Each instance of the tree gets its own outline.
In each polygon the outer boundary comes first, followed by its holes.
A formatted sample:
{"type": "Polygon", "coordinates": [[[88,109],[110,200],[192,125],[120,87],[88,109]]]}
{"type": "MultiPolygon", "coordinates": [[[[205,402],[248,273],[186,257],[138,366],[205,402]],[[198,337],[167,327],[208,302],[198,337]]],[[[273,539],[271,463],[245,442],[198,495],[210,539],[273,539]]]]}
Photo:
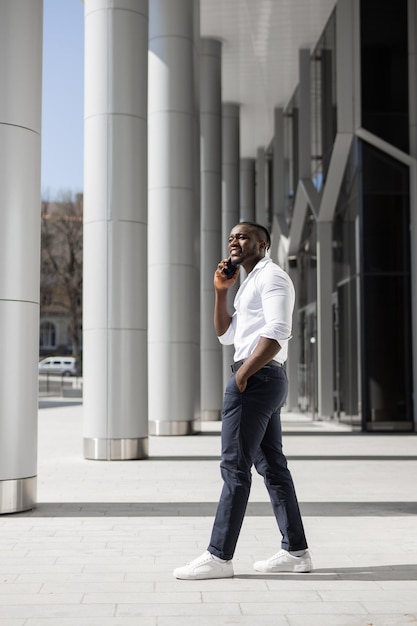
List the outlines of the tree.
{"type": "Polygon", "coordinates": [[[83,207],[83,195],[79,194],[73,199],[71,194],[63,194],[61,201],[50,202],[44,199],[41,204],[41,315],[53,311],[69,314],[69,331],[72,342],[72,354],[75,358],[80,356],[81,338],[80,332],[82,319],[82,257],[83,243],[82,239],[83,229],[82,217],[83,207]]]}

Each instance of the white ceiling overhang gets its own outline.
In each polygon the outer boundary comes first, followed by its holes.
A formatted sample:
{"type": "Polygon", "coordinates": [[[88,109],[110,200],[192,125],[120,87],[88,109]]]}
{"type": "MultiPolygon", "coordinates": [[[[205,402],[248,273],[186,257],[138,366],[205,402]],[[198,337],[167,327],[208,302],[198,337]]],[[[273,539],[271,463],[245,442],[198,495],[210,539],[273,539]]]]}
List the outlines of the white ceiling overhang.
{"type": "Polygon", "coordinates": [[[336,0],[201,0],[201,36],[222,40],[222,101],[240,103],[241,140],[241,157],[256,157],[257,148],[268,146],[273,136],[274,107],[286,107],[299,81],[299,50],[303,48],[313,50],[336,4],[336,0]]]}

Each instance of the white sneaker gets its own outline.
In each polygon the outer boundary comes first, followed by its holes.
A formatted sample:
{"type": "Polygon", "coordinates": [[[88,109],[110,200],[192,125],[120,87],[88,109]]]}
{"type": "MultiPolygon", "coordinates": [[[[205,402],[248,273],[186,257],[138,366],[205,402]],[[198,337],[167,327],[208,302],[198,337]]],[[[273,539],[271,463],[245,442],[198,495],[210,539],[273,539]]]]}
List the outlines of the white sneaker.
{"type": "Polygon", "coordinates": [[[176,568],[173,573],[174,577],[178,579],[189,580],[194,580],[211,579],[233,577],[234,575],[232,560],[222,562],[215,560],[210,552],[207,551],[199,557],[182,567],[176,568]]]}
{"type": "Polygon", "coordinates": [[[312,571],[312,561],[308,550],[301,556],[293,556],[287,550],[282,550],[267,560],[255,562],[254,567],[255,571],[275,573],[276,572],[287,572],[306,573],[312,571]]]}

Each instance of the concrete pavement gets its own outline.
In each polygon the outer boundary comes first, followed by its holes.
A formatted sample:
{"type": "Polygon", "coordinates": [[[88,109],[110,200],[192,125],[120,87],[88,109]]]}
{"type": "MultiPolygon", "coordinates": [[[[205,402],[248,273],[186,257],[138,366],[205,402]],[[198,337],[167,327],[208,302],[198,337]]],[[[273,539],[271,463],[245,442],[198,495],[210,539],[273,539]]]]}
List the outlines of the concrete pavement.
{"type": "Polygon", "coordinates": [[[417,623],[417,440],[416,434],[359,434],[348,427],[313,421],[309,416],[283,413],[284,446],[295,482],[315,568],[311,574],[263,574],[254,572],[252,562],[268,557],[279,549],[279,538],[266,491],[259,476],[254,474],[250,502],[234,560],[235,578],[226,580],[180,581],[173,579],[172,570],[205,551],[221,486],[219,469],[220,423],[203,423],[203,434],[191,437],[150,437],[150,457],[147,461],[115,462],[86,461],[82,456],[82,405],[75,400],[42,400],[39,416],[38,508],[30,512],[0,517],[0,626],[217,626],[231,624],[262,626],[393,626],[417,623]]]}

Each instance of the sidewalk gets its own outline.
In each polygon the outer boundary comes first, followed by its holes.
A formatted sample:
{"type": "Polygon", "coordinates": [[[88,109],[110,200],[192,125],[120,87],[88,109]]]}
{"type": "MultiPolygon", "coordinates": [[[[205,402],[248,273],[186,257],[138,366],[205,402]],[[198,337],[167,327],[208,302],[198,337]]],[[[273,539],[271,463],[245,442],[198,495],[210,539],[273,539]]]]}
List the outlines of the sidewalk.
{"type": "Polygon", "coordinates": [[[191,437],[150,437],[148,461],[100,462],[82,459],[82,406],[77,401],[42,401],[39,418],[38,507],[31,512],[0,517],[0,626],[219,626],[229,624],[257,626],[393,626],[417,623],[417,436],[412,434],[363,434],[351,432],[348,427],[313,421],[309,417],[283,413],[284,446],[295,483],[315,569],[311,574],[261,574],[253,571],[253,561],[268,557],[279,549],[279,538],[266,491],[259,476],[254,474],[250,502],[234,559],[235,577],[227,580],[181,581],[173,579],[172,570],[205,551],[221,486],[219,469],[220,423],[203,423],[203,434],[191,437]]]}

